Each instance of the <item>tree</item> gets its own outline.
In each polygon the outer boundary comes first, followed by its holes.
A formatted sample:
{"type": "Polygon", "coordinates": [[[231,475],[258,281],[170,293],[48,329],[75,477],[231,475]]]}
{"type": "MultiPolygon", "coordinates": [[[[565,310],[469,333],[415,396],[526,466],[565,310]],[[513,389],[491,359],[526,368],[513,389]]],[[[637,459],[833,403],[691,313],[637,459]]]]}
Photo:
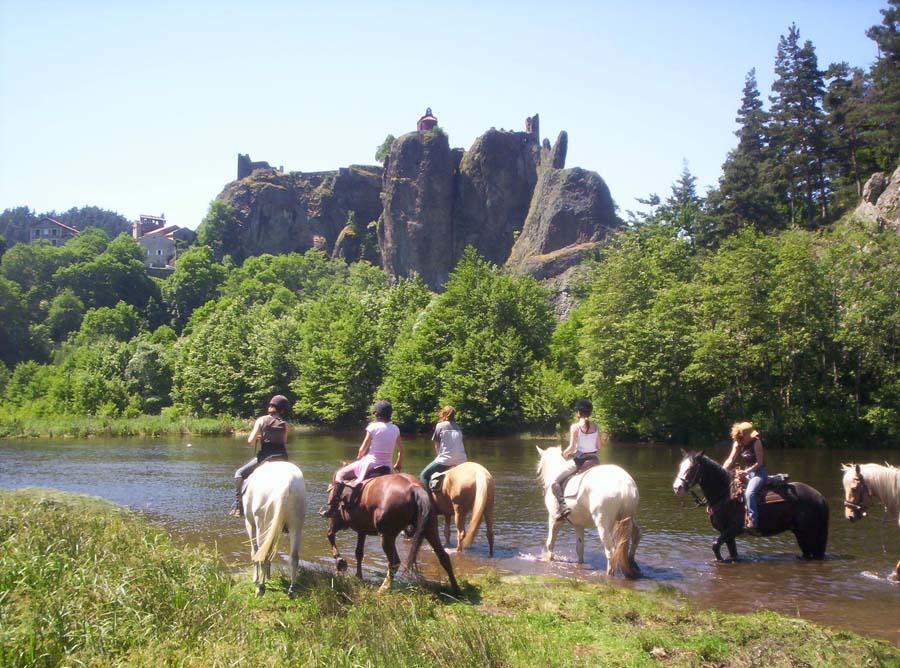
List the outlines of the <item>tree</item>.
{"type": "Polygon", "coordinates": [[[85,311],[85,305],[70,288],[65,288],[54,297],[50,305],[46,322],[51,336],[54,341],[62,341],[69,333],[78,329],[81,324],[85,311]]]}
{"type": "Polygon", "coordinates": [[[46,215],[55,219],[62,223],[80,230],[85,230],[89,228],[94,228],[104,231],[109,237],[114,238],[119,234],[131,234],[131,223],[121,214],[94,206],[86,206],[84,207],[74,207],[63,213],[50,212],[46,215]]]}
{"type": "Polygon", "coordinates": [[[164,295],[172,313],[172,324],[178,331],[182,330],[194,310],[217,296],[219,288],[225,278],[225,268],[220,264],[215,262],[210,248],[206,246],[195,246],[180,256],[174,271],[165,282],[164,295]]]}
{"type": "Polygon", "coordinates": [[[876,166],[872,158],[872,151],[867,147],[870,123],[866,107],[866,99],[870,94],[871,83],[861,69],[849,67],[846,62],[831,64],[825,73],[825,78],[829,81],[823,102],[827,117],[834,172],[839,188],[848,183],[854,184],[853,195],[854,202],[862,195],[863,175],[872,173],[876,166]]]}
{"type": "Polygon", "coordinates": [[[234,208],[227,202],[219,198],[211,202],[208,212],[197,229],[197,245],[207,246],[211,249],[216,260],[220,260],[226,255],[230,255],[237,261],[244,259],[244,254],[239,245],[238,234],[239,228],[234,208]]]}
{"type": "Polygon", "coordinates": [[[872,26],[865,34],[878,45],[879,57],[870,70],[874,91],[868,110],[876,132],[874,139],[878,148],[878,156],[879,165],[882,169],[893,170],[896,166],[897,157],[900,152],[900,0],[888,0],[888,8],[881,10],[882,20],[880,25],[872,26]]]}
{"type": "Polygon", "coordinates": [[[723,173],[717,189],[709,194],[708,205],[717,222],[715,233],[718,237],[730,234],[743,227],[750,226],[760,230],[771,230],[778,226],[778,218],[771,192],[763,177],[762,166],[766,157],[768,116],[764,110],[756,80],[755,69],[751,69],[745,79],[741,103],[735,120],[740,126],[735,133],[739,140],[737,147],[729,153],[723,166],[723,173]]]}
{"type": "Polygon", "coordinates": [[[391,148],[396,138],[393,134],[388,134],[382,143],[376,150],[375,159],[380,163],[384,163],[390,154],[391,148]]]}
{"type": "Polygon", "coordinates": [[[814,47],[809,40],[801,45],[799,29],[792,23],[787,34],[780,37],[775,63],[776,78],[772,85],[770,134],[772,151],[769,157],[768,170],[775,178],[790,221],[812,227],[827,220],[829,191],[826,177],[826,142],[824,116],[820,106],[824,95],[824,81],[818,66],[814,47]]]}
{"type": "Polygon", "coordinates": [[[13,282],[0,276],[0,361],[11,366],[28,357],[30,344],[27,313],[24,300],[18,286],[13,282]]]}
{"type": "Polygon", "coordinates": [[[149,341],[139,341],[124,370],[123,376],[127,390],[130,394],[139,398],[140,410],[145,413],[152,414],[159,413],[160,409],[171,402],[170,395],[172,384],[172,369],[167,350],[163,345],[153,343],[149,341]]]}
{"type": "Polygon", "coordinates": [[[80,345],[87,345],[91,342],[100,338],[107,337],[123,342],[128,341],[136,335],[140,327],[140,317],[136,309],[131,305],[121,301],[114,307],[101,307],[90,309],[85,313],[77,337],[80,345]]]}
{"type": "Polygon", "coordinates": [[[7,208],[0,215],[0,234],[4,235],[10,244],[21,243],[26,243],[30,240],[28,231],[30,225],[38,220],[38,216],[26,206],[7,208]]]}

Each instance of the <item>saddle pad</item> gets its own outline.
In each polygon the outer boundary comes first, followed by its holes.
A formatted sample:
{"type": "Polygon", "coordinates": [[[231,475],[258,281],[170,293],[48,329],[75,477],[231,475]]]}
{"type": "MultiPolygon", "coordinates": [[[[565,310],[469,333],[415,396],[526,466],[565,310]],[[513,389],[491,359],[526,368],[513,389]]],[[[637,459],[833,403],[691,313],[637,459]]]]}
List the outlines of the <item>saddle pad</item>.
{"type": "Polygon", "coordinates": [[[780,494],[770,489],[766,489],[765,496],[761,499],[761,503],[765,505],[776,503],[783,503],[787,500],[780,494]]]}

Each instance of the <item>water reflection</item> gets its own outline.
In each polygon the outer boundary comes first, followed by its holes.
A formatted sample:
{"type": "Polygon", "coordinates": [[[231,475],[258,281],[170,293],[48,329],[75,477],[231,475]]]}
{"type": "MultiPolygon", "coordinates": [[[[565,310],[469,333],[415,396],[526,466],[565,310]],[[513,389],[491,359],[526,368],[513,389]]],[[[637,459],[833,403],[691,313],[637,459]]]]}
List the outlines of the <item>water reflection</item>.
{"type": "MultiPolygon", "coordinates": [[[[880,510],[873,511],[867,521],[852,524],[843,518],[839,463],[854,460],[900,462],[895,451],[850,452],[794,450],[766,451],[770,472],[784,471],[818,489],[829,499],[831,517],[828,557],[823,563],[802,561],[793,535],[737,540],[743,564],[715,564],[710,546],[715,536],[704,510],[670,492],[680,455],[679,448],[656,445],[613,444],[602,451],[601,460],[624,466],[637,481],[641,495],[640,523],[645,531],[636,557],[646,577],[632,584],[616,579],[622,586],[653,590],[661,583],[677,586],[701,604],[739,611],[768,608],[900,642],[900,584],[885,579],[900,556],[900,538],[895,519],[882,529],[880,510]]],[[[249,560],[242,523],[227,517],[233,471],[251,452],[240,439],[172,437],[158,440],[93,440],[86,442],[0,441],[0,487],[43,486],[97,495],[145,512],[188,541],[214,546],[227,561],[243,567],[249,560]]],[[[606,561],[595,535],[586,535],[585,564],[576,565],[573,531],[561,530],[556,550],[559,559],[551,564],[539,560],[546,537],[546,514],[535,472],[537,457],[534,447],[561,444],[557,439],[466,439],[469,456],[489,468],[496,481],[495,559],[489,559],[482,528],[470,552],[452,557],[458,575],[485,572],[545,573],[604,581],[606,561]]],[[[324,522],[314,511],[324,502],[326,483],[341,459],[353,457],[359,444],[359,434],[293,434],[289,447],[292,458],[303,468],[309,494],[309,509],[301,556],[307,565],[331,567],[324,522]]],[[[426,437],[406,438],[406,471],[416,474],[431,458],[433,450],[426,437]]],[[[386,566],[377,539],[368,540],[364,572],[375,578],[386,566]]],[[[439,570],[431,552],[423,549],[426,572],[436,577],[439,570]]],[[[339,533],[341,551],[352,556],[354,536],[339,533]]],[[[725,447],[706,451],[721,462],[727,454],[725,447]]]]}

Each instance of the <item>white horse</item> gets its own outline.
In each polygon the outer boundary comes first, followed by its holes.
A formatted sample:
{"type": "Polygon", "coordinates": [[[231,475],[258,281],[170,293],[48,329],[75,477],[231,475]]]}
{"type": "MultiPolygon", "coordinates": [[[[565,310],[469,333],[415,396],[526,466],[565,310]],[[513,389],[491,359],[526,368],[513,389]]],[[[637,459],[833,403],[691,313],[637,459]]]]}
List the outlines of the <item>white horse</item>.
{"type": "MultiPolygon", "coordinates": [[[[626,577],[632,578],[641,575],[635,560],[635,554],[641,535],[641,530],[636,521],[639,502],[639,493],[635,482],[625,470],[616,465],[597,465],[569,479],[564,490],[571,512],[567,519],[575,528],[578,563],[584,563],[584,529],[596,526],[607,558],[607,575],[612,575],[618,566],[626,577]]],[[[552,483],[567,464],[560,447],[551,447],[543,450],[537,447],[540,458],[537,468],[545,493],[544,499],[548,512],[549,529],[545,557],[549,560],[553,560],[553,550],[559,528],[565,520],[556,520],[557,502],[551,488],[552,483]]]]}
{"type": "MultiPolygon", "coordinates": [[[[848,520],[853,521],[861,519],[867,515],[867,511],[873,502],[883,505],[889,516],[897,520],[900,526],[900,467],[870,463],[842,465],[843,477],[845,515],[848,520]]],[[[895,576],[900,579],[900,560],[895,566],[895,576]]]]}
{"type": "Polygon", "coordinates": [[[254,581],[257,586],[257,595],[265,594],[266,581],[270,574],[271,561],[277,552],[277,544],[283,528],[287,528],[290,541],[291,576],[289,594],[293,596],[295,591],[303,524],[306,511],[306,492],[303,474],[297,466],[287,461],[270,461],[262,464],[250,475],[243,496],[243,504],[246,529],[251,542],[251,557],[254,563],[254,581]]]}

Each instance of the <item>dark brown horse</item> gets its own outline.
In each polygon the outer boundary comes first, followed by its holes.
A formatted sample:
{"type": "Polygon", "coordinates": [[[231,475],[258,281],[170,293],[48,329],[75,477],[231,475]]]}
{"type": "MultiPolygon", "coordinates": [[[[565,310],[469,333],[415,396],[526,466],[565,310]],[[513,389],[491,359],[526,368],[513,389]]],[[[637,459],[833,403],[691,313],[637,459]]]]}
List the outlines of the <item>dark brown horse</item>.
{"type": "MultiPolygon", "coordinates": [[[[765,536],[774,535],[789,530],[794,533],[804,558],[811,559],[823,559],[827,543],[829,510],[827,502],[821,493],[804,483],[797,482],[787,484],[784,491],[776,492],[773,499],[759,502],[758,534],[765,536]]],[[[731,560],[737,561],[736,537],[744,532],[744,505],[741,499],[732,499],[730,491],[732,474],[701,452],[685,452],[672,490],[681,496],[696,484],[700,486],[705,497],[712,526],[720,533],[712,547],[717,560],[722,562],[721,545],[726,544],[731,560]]]]}
{"type": "MultiPolygon", "coordinates": [[[[380,535],[383,550],[388,560],[388,573],[379,591],[386,591],[390,589],[394,576],[400,565],[400,559],[395,544],[397,536],[408,527],[412,528],[412,542],[405,568],[406,573],[412,571],[423,539],[428,541],[448,575],[454,594],[459,595],[460,591],[453,572],[451,561],[440,541],[438,529],[438,514],[431,498],[418,479],[408,474],[396,473],[374,478],[365,484],[358,503],[348,510],[340,508],[329,516],[328,538],[337,570],[344,571],[348,566],[336,547],[335,537],[338,530],[351,529],[357,532],[356,557],[356,576],[362,578],[362,562],[366,537],[372,535],[380,535]]],[[[335,508],[334,495],[338,493],[333,482],[329,489],[329,500],[335,508]]]]}

